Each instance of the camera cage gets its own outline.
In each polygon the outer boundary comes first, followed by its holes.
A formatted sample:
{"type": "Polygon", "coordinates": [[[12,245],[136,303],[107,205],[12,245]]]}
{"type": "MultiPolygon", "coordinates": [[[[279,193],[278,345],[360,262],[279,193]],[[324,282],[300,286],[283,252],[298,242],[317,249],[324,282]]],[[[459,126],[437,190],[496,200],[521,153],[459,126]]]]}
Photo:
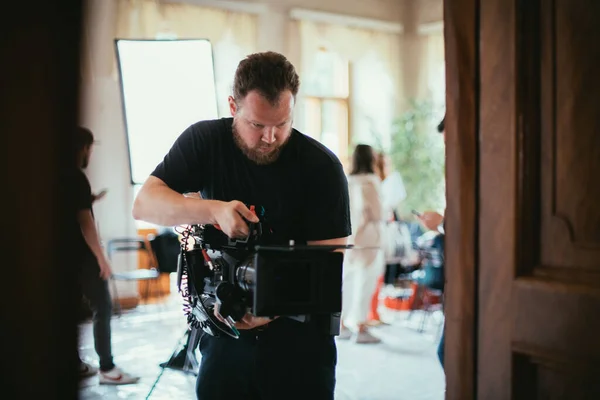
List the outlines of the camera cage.
{"type": "Polygon", "coordinates": [[[216,225],[191,225],[179,231],[182,236],[178,270],[178,288],[184,300],[184,312],[191,327],[198,328],[213,336],[226,335],[237,339],[240,335],[234,324],[248,312],[258,317],[263,317],[334,314],[341,312],[343,253],[334,250],[354,248],[353,246],[313,245],[296,245],[292,241],[286,246],[263,245],[268,241],[268,232],[264,234],[261,222],[249,224],[249,236],[241,239],[230,239],[216,225]],[[222,320],[216,317],[214,311],[218,305],[222,320]]]}

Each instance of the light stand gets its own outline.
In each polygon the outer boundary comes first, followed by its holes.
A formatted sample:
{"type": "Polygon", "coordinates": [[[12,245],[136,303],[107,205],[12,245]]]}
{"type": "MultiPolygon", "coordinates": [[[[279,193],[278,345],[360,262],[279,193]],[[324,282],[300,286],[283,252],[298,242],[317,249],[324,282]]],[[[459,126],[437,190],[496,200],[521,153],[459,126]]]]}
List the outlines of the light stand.
{"type": "Polygon", "coordinates": [[[197,376],[199,364],[196,358],[195,351],[202,333],[202,330],[192,328],[192,329],[186,329],[185,333],[179,340],[176,347],[168,361],[164,362],[160,364],[161,370],[145,399],[148,400],[152,394],[159,381],[163,374],[165,369],[169,368],[197,376]]]}

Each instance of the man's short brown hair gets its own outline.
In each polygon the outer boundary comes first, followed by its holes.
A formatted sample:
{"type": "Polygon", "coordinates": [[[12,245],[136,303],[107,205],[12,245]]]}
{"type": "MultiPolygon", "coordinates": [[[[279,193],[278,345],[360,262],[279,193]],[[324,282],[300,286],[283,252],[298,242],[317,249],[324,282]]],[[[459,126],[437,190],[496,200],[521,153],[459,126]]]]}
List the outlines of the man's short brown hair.
{"type": "Polygon", "coordinates": [[[250,91],[256,90],[272,104],[276,104],[282,92],[289,90],[295,98],[298,92],[300,83],[299,78],[293,65],[281,54],[274,52],[264,52],[249,55],[239,63],[235,74],[233,88],[233,96],[236,101],[242,101],[250,91]]]}
{"type": "Polygon", "coordinates": [[[94,137],[92,133],[89,129],[84,127],[78,126],[75,133],[75,148],[77,152],[85,148],[91,146],[95,142],[94,137]]]}

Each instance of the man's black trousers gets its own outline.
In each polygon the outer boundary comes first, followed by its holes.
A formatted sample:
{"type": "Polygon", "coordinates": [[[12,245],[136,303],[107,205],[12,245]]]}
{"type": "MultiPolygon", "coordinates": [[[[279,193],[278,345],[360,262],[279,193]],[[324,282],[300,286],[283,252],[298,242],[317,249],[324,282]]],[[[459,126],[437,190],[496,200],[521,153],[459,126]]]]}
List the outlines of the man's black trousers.
{"type": "Polygon", "coordinates": [[[278,318],[261,330],[242,331],[239,339],[222,336],[217,338],[203,333],[199,343],[199,348],[202,355],[196,388],[198,400],[233,400],[237,399],[258,400],[302,399],[321,400],[334,400],[335,374],[337,359],[337,353],[334,336],[325,333],[314,322],[302,323],[286,318],[278,318]]]}

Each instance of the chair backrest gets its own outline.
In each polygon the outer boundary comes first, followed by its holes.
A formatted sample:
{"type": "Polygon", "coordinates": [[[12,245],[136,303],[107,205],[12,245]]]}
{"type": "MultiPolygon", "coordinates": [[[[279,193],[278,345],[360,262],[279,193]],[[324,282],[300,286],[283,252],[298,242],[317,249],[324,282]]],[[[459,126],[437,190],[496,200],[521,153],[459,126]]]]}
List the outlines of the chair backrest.
{"type": "Polygon", "coordinates": [[[106,248],[107,254],[109,259],[112,259],[112,257],[115,252],[126,251],[132,251],[147,250],[147,246],[143,239],[139,238],[116,238],[108,241],[106,248]]]}
{"type": "Polygon", "coordinates": [[[170,273],[177,272],[177,263],[181,247],[179,239],[176,233],[172,232],[164,232],[149,240],[152,251],[156,260],[157,266],[156,266],[159,271],[165,273],[170,273]]]}

